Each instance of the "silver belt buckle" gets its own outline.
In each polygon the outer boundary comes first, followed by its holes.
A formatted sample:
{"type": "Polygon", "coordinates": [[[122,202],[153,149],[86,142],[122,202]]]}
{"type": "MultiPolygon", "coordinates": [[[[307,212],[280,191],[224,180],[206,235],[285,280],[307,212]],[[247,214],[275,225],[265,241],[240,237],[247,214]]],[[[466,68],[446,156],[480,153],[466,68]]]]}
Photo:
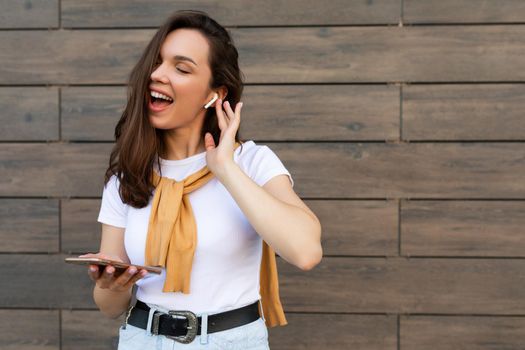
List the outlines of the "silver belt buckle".
{"type": "MultiPolygon", "coordinates": [[[[173,318],[186,318],[189,324],[187,327],[187,331],[186,335],[177,336],[173,336],[165,335],[166,337],[174,340],[181,343],[190,343],[194,340],[197,335],[198,329],[198,319],[195,313],[188,310],[170,310],[168,315],[173,318]]],[[[153,334],[158,335],[159,321],[160,313],[155,313],[153,321],[153,334]]]]}

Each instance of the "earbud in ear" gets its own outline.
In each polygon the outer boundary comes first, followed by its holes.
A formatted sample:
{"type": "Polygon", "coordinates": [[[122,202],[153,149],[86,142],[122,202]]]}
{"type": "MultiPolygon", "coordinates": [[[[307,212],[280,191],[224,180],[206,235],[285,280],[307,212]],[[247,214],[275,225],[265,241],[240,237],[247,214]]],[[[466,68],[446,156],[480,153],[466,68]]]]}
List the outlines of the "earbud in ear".
{"type": "Polygon", "coordinates": [[[212,105],[218,98],[218,94],[216,92],[214,96],[212,99],[213,100],[209,100],[211,101],[207,103],[204,107],[206,109],[212,105]]]}

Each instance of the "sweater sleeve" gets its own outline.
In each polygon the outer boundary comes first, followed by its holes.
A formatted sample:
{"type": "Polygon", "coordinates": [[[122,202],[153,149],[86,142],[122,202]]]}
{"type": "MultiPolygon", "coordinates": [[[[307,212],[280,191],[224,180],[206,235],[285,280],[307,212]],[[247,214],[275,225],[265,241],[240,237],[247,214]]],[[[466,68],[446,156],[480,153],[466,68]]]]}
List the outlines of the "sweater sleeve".
{"type": "Polygon", "coordinates": [[[294,185],[294,181],[290,173],[276,154],[266,145],[256,145],[248,149],[246,153],[242,158],[241,165],[249,177],[261,187],[272,178],[282,174],[287,175],[293,188],[294,185]]]}
{"type": "Polygon", "coordinates": [[[113,175],[104,187],[102,197],[100,209],[97,221],[103,223],[122,228],[126,227],[127,215],[129,206],[122,202],[119,192],[119,182],[115,174],[113,175]]]}

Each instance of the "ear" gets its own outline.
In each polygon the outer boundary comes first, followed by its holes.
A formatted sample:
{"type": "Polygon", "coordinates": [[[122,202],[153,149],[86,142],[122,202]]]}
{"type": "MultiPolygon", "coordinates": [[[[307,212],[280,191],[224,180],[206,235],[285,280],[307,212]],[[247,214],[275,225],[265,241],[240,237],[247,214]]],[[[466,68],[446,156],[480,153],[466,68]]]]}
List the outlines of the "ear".
{"type": "Polygon", "coordinates": [[[223,85],[217,91],[218,95],[219,93],[219,98],[224,101],[228,93],[228,91],[227,87],[223,85]]]}

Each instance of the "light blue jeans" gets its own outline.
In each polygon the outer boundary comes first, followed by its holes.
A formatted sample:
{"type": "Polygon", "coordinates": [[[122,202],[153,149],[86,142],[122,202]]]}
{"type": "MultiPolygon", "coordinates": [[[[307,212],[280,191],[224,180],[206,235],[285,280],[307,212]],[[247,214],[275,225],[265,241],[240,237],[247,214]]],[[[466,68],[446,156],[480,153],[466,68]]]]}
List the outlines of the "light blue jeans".
{"type": "Polygon", "coordinates": [[[150,313],[148,330],[144,329],[128,324],[119,326],[119,337],[118,350],[151,350],[198,349],[214,350],[217,349],[221,350],[226,349],[237,350],[269,350],[268,331],[263,316],[253,322],[219,332],[207,333],[207,313],[196,314],[202,318],[201,329],[201,335],[197,335],[191,343],[185,344],[169,338],[163,335],[155,335],[151,333],[151,321],[154,310],[165,312],[167,311],[163,309],[157,309],[153,304],[147,304],[151,307],[150,313]]]}

